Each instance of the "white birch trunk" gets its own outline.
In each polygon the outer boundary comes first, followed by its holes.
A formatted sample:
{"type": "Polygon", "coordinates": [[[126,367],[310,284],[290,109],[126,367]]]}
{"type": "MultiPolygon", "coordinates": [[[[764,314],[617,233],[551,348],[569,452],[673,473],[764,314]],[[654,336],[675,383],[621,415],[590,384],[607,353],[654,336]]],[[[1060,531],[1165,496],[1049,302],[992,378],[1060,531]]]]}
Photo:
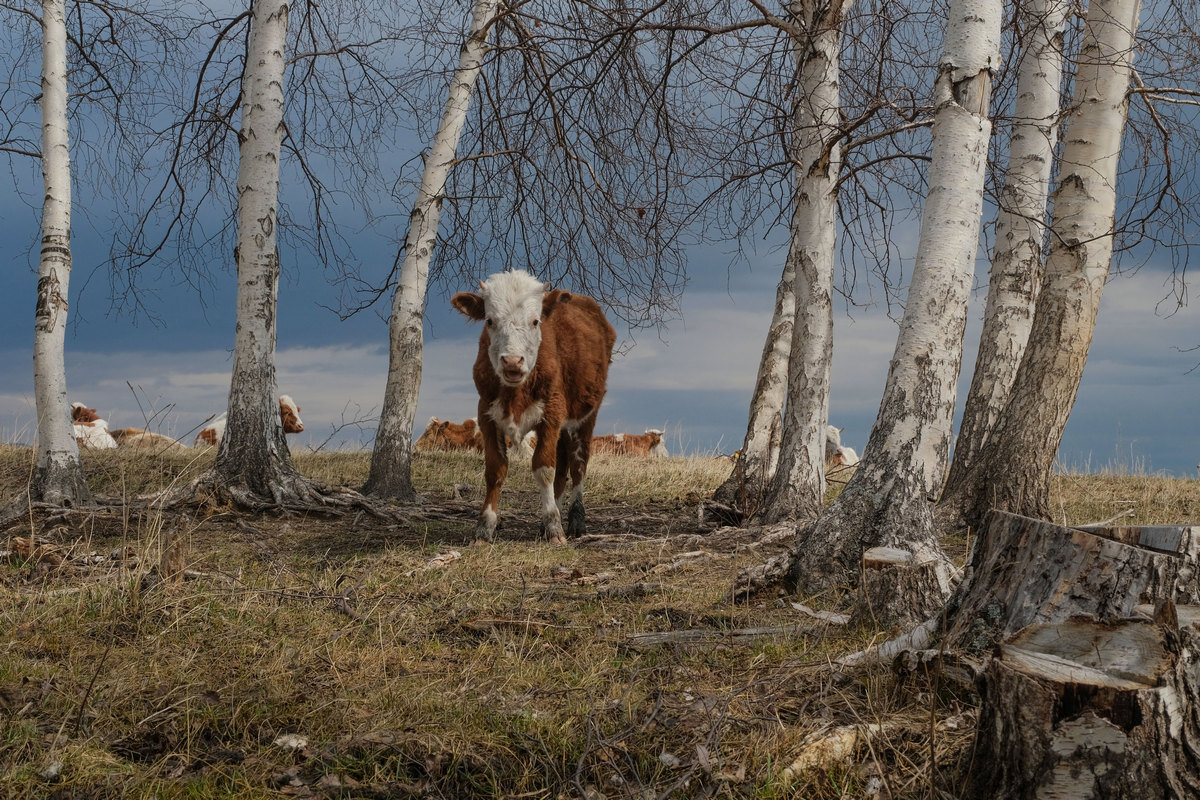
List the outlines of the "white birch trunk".
{"type": "Polygon", "coordinates": [[[925,619],[943,603],[950,590],[954,572],[934,533],[929,500],[940,488],[947,463],[968,296],[977,248],[990,124],[988,113],[992,72],[998,66],[1001,0],[953,0],[935,91],[936,111],[929,185],[913,277],[878,416],[857,471],[841,495],[811,527],[802,532],[791,574],[802,592],[813,593],[838,585],[857,584],[863,552],[877,546],[910,552],[914,565],[933,563],[936,588],[922,597],[895,597],[894,608],[872,610],[893,618],[925,619]]]}
{"type": "Polygon", "coordinates": [[[1009,164],[1001,197],[989,286],[976,365],[955,448],[948,484],[953,485],[972,465],[1006,401],[1029,336],[1040,279],[1049,182],[1057,140],[1063,70],[1063,31],[1070,4],[1065,0],[1030,0],[1020,8],[1024,50],[1019,67],[1016,105],[1010,141],[1009,164]]]}
{"type": "Polygon", "coordinates": [[[755,388],[751,400],[747,428],[740,454],[729,477],[714,493],[713,499],[720,503],[736,507],[747,516],[752,516],[761,504],[777,466],[782,435],[782,414],[787,387],[787,375],[795,313],[795,261],[788,256],[777,289],[775,307],[760,359],[755,388]]]}
{"type": "Polygon", "coordinates": [[[794,45],[801,76],[797,104],[793,113],[796,129],[796,186],[787,269],[794,274],[795,311],[788,362],[787,395],[779,453],[767,497],[756,518],[769,524],[790,517],[815,518],[822,507],[825,485],[825,445],[833,345],[832,314],[833,264],[836,235],[836,184],[841,165],[839,138],[839,60],[841,15],[851,4],[847,2],[831,9],[825,4],[805,0],[792,4],[793,15],[812,36],[794,45]]]}
{"type": "Polygon", "coordinates": [[[235,346],[226,431],[219,446],[216,468],[220,483],[233,491],[248,490],[251,496],[268,497],[279,503],[286,492],[282,484],[297,475],[284,440],[275,385],[276,308],[280,267],[277,246],[277,214],[280,157],[283,129],[285,53],[289,10],[287,0],[253,0],[250,36],[242,88],[239,160],[236,258],[238,277],[235,346]]]}
{"type": "Polygon", "coordinates": [[[389,368],[384,400],[365,492],[410,501],[417,498],[411,482],[411,459],[412,437],[422,370],[423,320],[429,270],[437,235],[446,181],[454,162],[472,93],[488,49],[487,38],[498,7],[498,0],[475,0],[469,31],[461,51],[459,64],[452,78],[441,121],[425,161],[423,176],[410,218],[405,247],[405,256],[395,292],[389,326],[390,337],[389,368]]]}
{"type": "Polygon", "coordinates": [[[44,185],[41,246],[34,335],[34,383],[38,422],[38,453],[31,489],[34,496],[48,503],[73,504],[90,501],[90,493],[84,480],[77,442],[74,436],[66,385],[64,345],[68,310],[68,290],[71,267],[70,232],[71,196],[67,104],[67,43],[64,0],[44,0],[42,12],[43,42],[42,91],[42,162],[44,185]]]}
{"type": "Polygon", "coordinates": [[[1007,404],[969,477],[945,501],[967,525],[981,521],[989,506],[1035,518],[1049,518],[1049,484],[1054,460],[1081,381],[1112,256],[1117,173],[1121,140],[1125,126],[1140,0],[1092,0],[1088,7],[1071,109],[1067,120],[1051,223],[1051,245],[1029,340],[1007,404]]]}

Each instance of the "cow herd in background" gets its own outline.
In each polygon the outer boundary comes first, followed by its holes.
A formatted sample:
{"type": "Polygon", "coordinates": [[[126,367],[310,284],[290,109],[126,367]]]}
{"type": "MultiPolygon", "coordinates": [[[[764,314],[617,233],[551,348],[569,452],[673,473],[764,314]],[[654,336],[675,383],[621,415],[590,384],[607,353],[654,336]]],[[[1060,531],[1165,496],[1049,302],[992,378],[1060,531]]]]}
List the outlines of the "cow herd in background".
{"type": "MultiPolygon", "coordinates": [[[[484,452],[483,433],[474,418],[468,418],[462,424],[432,416],[427,426],[414,445],[416,451],[467,451],[484,452]]],[[[593,436],[591,442],[591,454],[629,455],[657,457],[668,457],[669,453],[663,440],[664,430],[648,429],[642,434],[619,433],[593,436]]],[[[506,442],[510,457],[519,456],[530,457],[536,444],[536,433],[530,430],[516,445],[506,436],[506,442]]]]}
{"type": "MultiPolygon", "coordinates": [[[[84,403],[74,402],[72,406],[73,431],[80,449],[106,449],[129,448],[152,449],[158,451],[188,449],[187,445],[170,437],[138,428],[110,429],[107,421],[101,417],[96,409],[87,407],[84,403]]],[[[219,444],[226,428],[227,411],[206,420],[194,439],[193,448],[215,447],[219,444]]],[[[304,431],[304,426],[299,414],[300,408],[289,395],[281,395],[279,399],[281,421],[285,435],[304,431]]]]}
{"type": "MultiPolygon", "coordinates": [[[[472,376],[479,395],[479,416],[458,424],[433,417],[414,445],[415,450],[481,451],[484,455],[485,497],[474,532],[477,540],[492,541],[499,523],[499,498],[512,456],[530,458],[534,478],[539,488],[541,531],[554,544],[585,533],[583,490],[589,459],[594,453],[619,456],[668,457],[662,430],[649,428],[642,434],[621,433],[593,435],[617,334],[594,299],[551,287],[523,270],[497,273],[479,283],[479,292],[458,292],[450,304],[470,319],[483,324],[472,376]],[[565,527],[559,505],[567,509],[565,527]]],[[[73,430],[82,449],[150,448],[160,451],[188,448],[171,437],[136,428],[112,429],[93,407],[72,403],[73,430]]],[[[840,442],[840,428],[825,426],[825,467],[827,473],[858,464],[858,455],[840,442]]],[[[227,412],[208,419],[192,442],[195,448],[218,446],[226,429],[227,412]]],[[[283,432],[301,433],[300,409],[288,395],[278,398],[283,432]]]]}
{"type": "MultiPolygon", "coordinates": [[[[167,436],[137,428],[110,429],[108,424],[95,409],[77,402],[72,404],[73,426],[78,445],[84,449],[144,448],[163,449],[188,448],[185,444],[167,436]]],[[[461,424],[432,416],[424,431],[414,444],[414,451],[471,451],[483,453],[482,433],[475,419],[470,417],[461,424]]],[[[660,457],[670,456],[663,439],[664,430],[648,429],[642,434],[619,433],[593,436],[590,451],[596,454],[660,457]]],[[[825,450],[827,473],[858,464],[859,458],[855,450],[840,444],[840,430],[833,426],[827,426],[825,450]]],[[[223,435],[227,420],[227,411],[209,419],[196,435],[192,445],[197,448],[218,446],[223,435]]],[[[288,394],[279,398],[281,421],[285,435],[304,431],[299,408],[288,394]]],[[[516,444],[506,438],[510,457],[531,457],[537,436],[531,430],[516,444]]],[[[735,461],[741,451],[729,458],[735,461]]]]}
{"type": "MultiPolygon", "coordinates": [[[[78,402],[72,404],[73,429],[79,446],[84,449],[150,448],[157,450],[187,449],[187,445],[168,436],[136,428],[111,429],[95,409],[78,402]]],[[[424,431],[414,444],[415,451],[484,451],[482,433],[475,419],[470,417],[461,424],[432,416],[424,431]]],[[[668,457],[669,453],[663,440],[664,430],[648,429],[642,434],[619,433],[592,436],[591,453],[598,454],[655,457],[668,457]]],[[[840,443],[840,429],[831,425],[826,428],[825,461],[826,472],[832,473],[858,464],[859,458],[855,450],[840,443]]],[[[209,419],[196,435],[192,447],[216,447],[223,436],[227,420],[227,411],[209,419]]],[[[304,431],[299,408],[288,394],[279,398],[281,421],[285,435],[304,431]]],[[[510,457],[532,457],[537,435],[531,430],[517,444],[506,438],[510,457]]],[[[730,457],[721,457],[736,461],[739,452],[730,457]]]]}

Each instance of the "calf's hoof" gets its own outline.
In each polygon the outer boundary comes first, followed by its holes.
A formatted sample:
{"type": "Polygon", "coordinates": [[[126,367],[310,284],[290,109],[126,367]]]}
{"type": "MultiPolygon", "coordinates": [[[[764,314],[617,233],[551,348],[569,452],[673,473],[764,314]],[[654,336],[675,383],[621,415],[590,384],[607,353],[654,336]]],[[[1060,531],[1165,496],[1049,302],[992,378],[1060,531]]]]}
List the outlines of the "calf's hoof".
{"type": "Polygon", "coordinates": [[[568,513],[567,524],[567,535],[572,538],[577,538],[585,533],[585,512],[584,507],[581,501],[576,500],[571,503],[568,513]]]}
{"type": "Polygon", "coordinates": [[[541,525],[541,533],[550,543],[558,545],[563,545],[567,544],[567,540],[560,523],[556,521],[550,522],[543,521],[541,525]]]}
{"type": "Polygon", "coordinates": [[[489,544],[494,542],[495,537],[495,533],[498,527],[495,520],[480,519],[475,530],[473,544],[489,544]]]}

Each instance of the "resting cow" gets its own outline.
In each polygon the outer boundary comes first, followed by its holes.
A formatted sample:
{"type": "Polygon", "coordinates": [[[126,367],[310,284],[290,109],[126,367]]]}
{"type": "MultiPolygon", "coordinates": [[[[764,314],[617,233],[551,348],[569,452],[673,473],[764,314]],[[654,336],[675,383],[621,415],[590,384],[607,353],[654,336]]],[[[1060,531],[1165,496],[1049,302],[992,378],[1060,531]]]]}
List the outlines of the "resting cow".
{"type": "Polygon", "coordinates": [[[464,450],[483,451],[481,433],[475,419],[469,418],[461,424],[442,420],[435,416],[431,418],[425,430],[414,444],[414,450],[420,451],[431,450],[459,451],[464,450]]]}
{"type": "Polygon", "coordinates": [[[825,469],[827,473],[831,471],[846,467],[854,466],[859,463],[859,458],[856,452],[851,448],[842,446],[840,438],[841,429],[827,424],[826,429],[825,454],[825,469]]]}
{"type": "Polygon", "coordinates": [[[610,454],[664,457],[670,455],[662,439],[663,430],[648,429],[644,434],[638,435],[622,433],[593,437],[593,445],[592,452],[610,454]]]}
{"type": "Polygon", "coordinates": [[[533,473],[541,495],[541,524],[546,536],[554,543],[566,543],[558,503],[565,495],[569,478],[573,488],[567,518],[567,533],[575,537],[585,531],[583,488],[597,412],[605,393],[607,372],[616,335],[597,303],[589,297],[550,289],[525,271],[496,273],[480,284],[479,293],[460,292],[452,298],[452,305],[472,320],[484,322],[472,375],[479,394],[479,423],[484,443],[486,495],[476,530],[476,539],[493,540],[498,521],[499,495],[508,470],[507,440],[520,441],[532,430],[538,436],[532,458],[533,473]]]}
{"type": "Polygon", "coordinates": [[[100,417],[97,410],[93,408],[88,408],[84,403],[74,402],[72,406],[72,415],[73,433],[79,447],[86,449],[113,449],[117,448],[117,443],[109,431],[107,421],[100,417]]]}
{"type": "MultiPolygon", "coordinates": [[[[473,451],[482,453],[484,450],[482,434],[474,418],[469,418],[460,424],[432,417],[425,430],[414,444],[414,451],[440,450],[445,451],[473,451]]],[[[531,457],[536,440],[536,434],[532,430],[521,441],[515,444],[510,439],[506,442],[510,457],[531,457]]]]}
{"type": "Polygon", "coordinates": [[[131,448],[153,450],[158,452],[184,449],[188,449],[186,445],[168,436],[136,428],[124,428],[110,431],[120,449],[131,448]]]}
{"type": "MultiPolygon", "coordinates": [[[[222,412],[205,425],[198,433],[193,443],[195,447],[217,446],[223,436],[227,423],[227,412],[222,412]]],[[[300,409],[289,395],[281,395],[279,399],[281,421],[284,433],[289,434],[298,433],[304,431],[304,425],[299,415],[300,409]]]]}
{"type": "Polygon", "coordinates": [[[860,459],[855,451],[851,448],[843,446],[838,448],[832,459],[826,462],[826,471],[829,472],[833,470],[857,465],[860,459]]]}

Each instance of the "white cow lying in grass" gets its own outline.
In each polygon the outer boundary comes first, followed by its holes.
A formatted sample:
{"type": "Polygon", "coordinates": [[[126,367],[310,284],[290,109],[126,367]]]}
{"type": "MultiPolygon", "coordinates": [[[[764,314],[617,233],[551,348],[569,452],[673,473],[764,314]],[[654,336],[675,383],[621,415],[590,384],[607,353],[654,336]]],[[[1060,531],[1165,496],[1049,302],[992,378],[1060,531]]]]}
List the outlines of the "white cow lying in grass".
{"type": "Polygon", "coordinates": [[[114,449],[118,446],[116,441],[110,433],[107,421],[101,418],[96,409],[87,407],[84,403],[74,402],[72,406],[72,415],[73,431],[79,447],[86,449],[114,449]]]}

